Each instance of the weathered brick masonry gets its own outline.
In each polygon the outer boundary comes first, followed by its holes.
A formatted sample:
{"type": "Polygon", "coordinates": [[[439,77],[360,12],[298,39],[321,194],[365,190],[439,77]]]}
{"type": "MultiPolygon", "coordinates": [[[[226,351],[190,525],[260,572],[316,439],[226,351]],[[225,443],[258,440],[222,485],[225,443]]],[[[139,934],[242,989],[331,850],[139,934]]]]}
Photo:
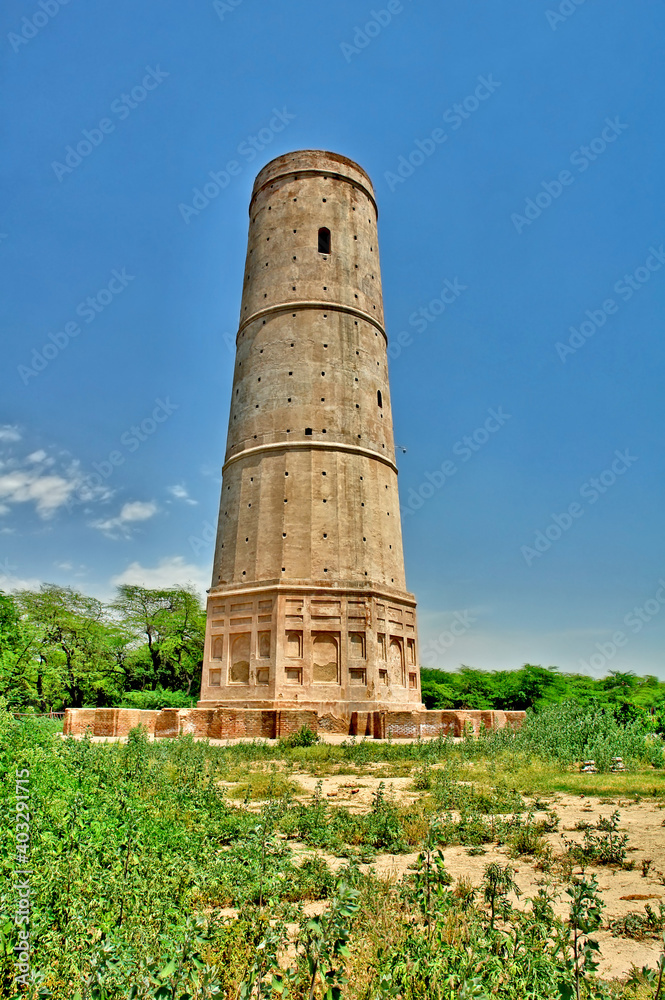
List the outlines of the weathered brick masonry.
{"type": "Polygon", "coordinates": [[[305,726],[323,732],[381,739],[431,737],[520,725],[524,712],[426,711],[421,698],[416,602],[406,585],[384,319],[377,231],[378,210],[371,180],[359,165],[339,154],[318,150],[302,150],[276,157],[261,170],[253,187],[212,584],[209,593],[199,708],[140,711],[125,709],[73,709],[66,712],[66,734],[122,737],[140,723],[157,739],[185,734],[214,739],[285,737],[305,726]]]}
{"type": "Polygon", "coordinates": [[[466,731],[480,732],[481,728],[496,729],[507,726],[518,727],[524,719],[525,712],[477,711],[415,711],[391,712],[383,711],[355,712],[345,718],[319,714],[311,710],[263,710],[223,707],[215,709],[166,709],[150,711],[127,709],[66,709],[64,725],[64,735],[81,736],[88,731],[94,736],[121,738],[126,736],[131,729],[142,724],[153,738],[173,738],[187,733],[199,738],[222,739],[247,738],[282,738],[299,731],[304,725],[314,731],[380,739],[431,738],[441,735],[460,736],[466,731]]]}

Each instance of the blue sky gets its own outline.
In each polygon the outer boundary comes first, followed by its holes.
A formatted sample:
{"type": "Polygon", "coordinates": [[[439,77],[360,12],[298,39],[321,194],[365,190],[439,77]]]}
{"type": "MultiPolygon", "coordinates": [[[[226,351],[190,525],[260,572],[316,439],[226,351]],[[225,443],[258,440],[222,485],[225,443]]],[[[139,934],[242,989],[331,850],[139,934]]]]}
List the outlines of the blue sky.
{"type": "Polygon", "coordinates": [[[665,237],[662,191],[665,8],[655,0],[601,4],[599,0],[474,0],[311,3],[252,0],[69,3],[8,1],[1,15],[5,97],[0,251],[4,309],[0,450],[0,585],[7,589],[51,581],[108,598],[117,582],[209,584],[228,407],[247,229],[247,205],[255,173],[272,157],[296,148],[328,148],[357,160],[374,180],[380,211],[380,242],[396,434],[408,585],[418,597],[423,664],[509,669],[527,661],[600,675],[613,668],[665,676],[665,562],[663,448],[665,237]],[[213,171],[226,186],[206,203],[192,200],[213,171]],[[220,174],[233,159],[240,165],[233,176],[220,174]]]}

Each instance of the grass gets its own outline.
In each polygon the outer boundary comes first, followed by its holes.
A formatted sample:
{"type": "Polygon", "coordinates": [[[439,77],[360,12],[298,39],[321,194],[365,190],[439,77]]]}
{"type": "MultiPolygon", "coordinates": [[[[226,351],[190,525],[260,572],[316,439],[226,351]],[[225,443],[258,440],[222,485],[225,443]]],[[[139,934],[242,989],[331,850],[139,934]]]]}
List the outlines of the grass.
{"type": "MultiPolygon", "coordinates": [[[[502,848],[503,856],[529,858],[563,889],[572,882],[572,858],[553,854],[543,837],[554,828],[554,813],[544,809],[560,793],[612,800],[608,815],[624,801],[645,798],[665,805],[665,774],[636,759],[627,773],[579,774],[568,761],[555,761],[501,742],[436,740],[401,744],[349,740],[342,744],[303,745],[244,743],[221,747],[187,737],[151,743],[137,730],[124,745],[62,739],[37,721],[15,724],[0,715],[0,767],[29,769],[32,834],[34,967],[44,972],[53,1000],[94,1000],[89,984],[104,982],[103,1000],[126,1000],[130,984],[141,986],[140,998],[166,997],[206,1000],[202,968],[220,985],[219,999],[259,996],[256,975],[265,977],[263,996],[272,997],[265,975],[292,963],[294,999],[309,995],[303,971],[316,954],[328,956],[330,975],[346,1000],[420,999],[465,995],[496,995],[506,1000],[528,995],[541,1000],[558,1000],[560,982],[570,983],[570,927],[550,913],[546,900],[512,910],[496,877],[496,928],[488,918],[485,889],[467,877],[452,885],[441,852],[450,845],[462,845],[471,857],[502,848]],[[326,796],[325,778],[343,774],[360,778],[361,794],[347,803],[326,796]],[[402,878],[379,879],[371,865],[378,854],[395,856],[402,878]],[[408,778],[408,794],[402,802],[390,789],[391,778],[408,778]],[[321,780],[314,794],[307,794],[297,780],[305,772],[321,780]],[[316,901],[322,916],[303,908],[316,901]]],[[[11,851],[0,854],[0,931],[12,946],[11,851]]],[[[589,980],[598,997],[633,1000],[645,994],[645,981],[615,988],[589,980]]],[[[11,843],[13,792],[8,783],[0,792],[0,830],[11,843]]],[[[598,872],[605,828],[595,824],[584,864],[598,872]]],[[[0,995],[10,997],[11,948],[0,956],[0,995]]],[[[635,916],[616,932],[637,936],[645,927],[635,916]]],[[[318,1000],[325,994],[320,983],[312,995],[318,1000]]]]}
{"type": "Polygon", "coordinates": [[[250,770],[246,772],[245,779],[230,787],[227,792],[228,797],[234,800],[249,801],[263,801],[279,799],[296,795],[304,794],[304,789],[295,781],[289,778],[273,766],[268,770],[250,770]]]}
{"type": "Polygon", "coordinates": [[[504,783],[521,794],[535,796],[562,794],[595,796],[606,798],[665,798],[665,771],[649,767],[643,767],[616,773],[581,773],[571,767],[564,770],[554,764],[541,761],[517,761],[509,758],[490,761],[478,761],[460,765],[458,779],[488,785],[504,783]]]}

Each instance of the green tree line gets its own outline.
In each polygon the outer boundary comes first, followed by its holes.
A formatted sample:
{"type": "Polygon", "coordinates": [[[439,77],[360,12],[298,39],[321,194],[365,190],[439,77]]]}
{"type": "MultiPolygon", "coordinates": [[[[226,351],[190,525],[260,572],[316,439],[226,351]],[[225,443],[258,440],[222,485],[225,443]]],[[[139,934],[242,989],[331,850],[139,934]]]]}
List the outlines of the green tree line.
{"type": "MultiPolygon", "coordinates": [[[[205,630],[205,610],[195,590],[178,588],[152,589],[129,585],[119,586],[114,600],[107,604],[67,587],[45,584],[39,589],[0,594],[0,693],[15,712],[30,708],[40,712],[61,710],[65,707],[126,705],[142,708],[192,705],[199,693],[205,630]]],[[[649,714],[660,728],[665,721],[665,684],[653,676],[642,677],[613,671],[601,680],[580,674],[558,672],[557,668],[527,664],[516,670],[488,671],[463,666],[454,672],[422,668],[422,697],[427,708],[519,710],[570,701],[582,706],[611,707],[619,721],[626,722],[649,714]]]]}
{"type": "Polygon", "coordinates": [[[626,723],[645,716],[652,716],[656,727],[662,729],[665,723],[665,684],[653,676],[640,677],[630,672],[611,671],[605,678],[595,678],[581,674],[559,672],[557,668],[526,664],[518,670],[483,671],[464,666],[453,672],[422,668],[421,675],[423,701],[429,709],[482,709],[523,710],[529,708],[541,709],[548,705],[572,701],[583,707],[610,707],[619,721],[626,723]]]}
{"type": "Polygon", "coordinates": [[[118,587],[115,599],[107,604],[67,587],[45,584],[38,590],[23,590],[10,595],[0,592],[0,693],[15,712],[31,707],[40,712],[55,711],[67,707],[126,705],[142,708],[192,704],[199,691],[205,629],[205,612],[197,593],[187,588],[150,589],[128,585],[118,587]]]}

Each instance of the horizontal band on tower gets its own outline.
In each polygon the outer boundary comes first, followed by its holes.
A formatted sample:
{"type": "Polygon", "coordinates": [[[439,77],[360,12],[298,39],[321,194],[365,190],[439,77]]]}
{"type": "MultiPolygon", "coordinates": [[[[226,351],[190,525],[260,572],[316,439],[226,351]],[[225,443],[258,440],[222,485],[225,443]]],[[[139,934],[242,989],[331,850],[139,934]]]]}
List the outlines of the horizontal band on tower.
{"type": "Polygon", "coordinates": [[[278,597],[291,592],[297,594],[321,596],[326,594],[348,596],[375,597],[389,601],[397,601],[410,605],[415,609],[417,605],[414,595],[410,592],[370,583],[363,586],[359,581],[333,581],[320,585],[307,582],[300,583],[281,579],[275,579],[270,581],[258,581],[253,584],[232,583],[213,586],[206,591],[210,599],[259,594],[275,593],[278,597]]]}
{"type": "Polygon", "coordinates": [[[381,333],[387,345],[388,339],[384,328],[375,317],[356,308],[339,303],[309,300],[301,300],[288,303],[280,303],[255,312],[241,322],[236,339],[237,346],[239,336],[252,322],[270,315],[282,312],[295,311],[306,309],[325,309],[329,311],[344,312],[370,323],[381,333]]]}
{"type": "Polygon", "coordinates": [[[310,177],[321,176],[347,182],[364,193],[371,202],[373,206],[378,220],[378,207],[373,194],[369,189],[353,178],[346,175],[328,170],[315,168],[302,169],[297,169],[291,168],[279,174],[270,176],[262,185],[253,192],[249,208],[250,218],[253,203],[258,193],[264,190],[268,185],[284,178],[292,177],[297,180],[303,177],[310,177]]]}
{"type": "Polygon", "coordinates": [[[390,467],[397,475],[398,471],[396,464],[386,456],[372,450],[349,444],[341,443],[317,441],[307,442],[303,441],[290,442],[284,441],[255,446],[243,450],[231,456],[226,460],[222,469],[222,474],[234,462],[242,458],[259,454],[268,451],[293,450],[316,450],[339,451],[363,456],[378,460],[390,467]]]}

